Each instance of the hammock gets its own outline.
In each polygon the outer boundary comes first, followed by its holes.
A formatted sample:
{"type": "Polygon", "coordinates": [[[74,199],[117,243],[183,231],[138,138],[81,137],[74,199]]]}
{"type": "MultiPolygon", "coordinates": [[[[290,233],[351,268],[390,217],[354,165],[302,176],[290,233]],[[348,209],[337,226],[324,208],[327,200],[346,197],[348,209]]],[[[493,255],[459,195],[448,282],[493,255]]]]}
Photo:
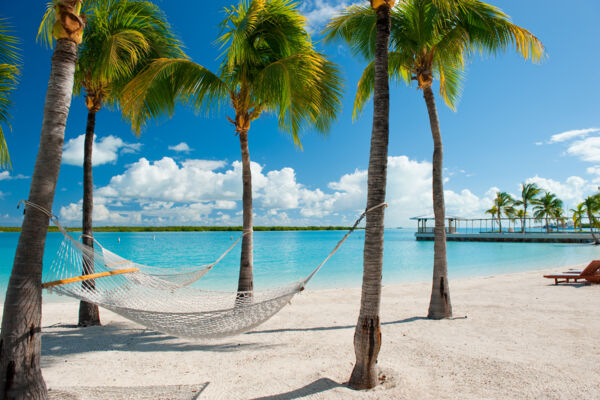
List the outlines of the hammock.
{"type": "Polygon", "coordinates": [[[95,304],[151,329],[175,336],[202,339],[215,339],[245,332],[265,322],[290,302],[293,296],[303,290],[307,283],[332,256],[355,229],[367,213],[374,209],[388,205],[383,203],[365,211],[329,254],[306,278],[288,285],[267,290],[248,292],[222,292],[202,290],[181,285],[143,272],[142,268],[133,267],[117,269],[110,265],[113,261],[112,254],[101,248],[92,248],[81,243],[70,236],[59,223],[57,217],[37,205],[27,202],[26,204],[46,213],[58,227],[65,237],[46,277],[52,281],[44,283],[43,287],[74,298],[95,304]]]}
{"type": "MultiPolygon", "coordinates": [[[[126,259],[106,249],[95,239],[90,237],[98,247],[104,261],[106,269],[117,270],[132,268],[137,268],[144,273],[173,283],[180,286],[188,286],[195,282],[201,278],[221,261],[236,245],[246,234],[245,232],[213,263],[197,266],[190,266],[172,265],[168,267],[150,266],[134,262],[126,259]]],[[[66,234],[64,240],[67,241],[73,240],[71,236],[66,234]]],[[[65,234],[64,228],[57,224],[61,232],[65,234]]]]}

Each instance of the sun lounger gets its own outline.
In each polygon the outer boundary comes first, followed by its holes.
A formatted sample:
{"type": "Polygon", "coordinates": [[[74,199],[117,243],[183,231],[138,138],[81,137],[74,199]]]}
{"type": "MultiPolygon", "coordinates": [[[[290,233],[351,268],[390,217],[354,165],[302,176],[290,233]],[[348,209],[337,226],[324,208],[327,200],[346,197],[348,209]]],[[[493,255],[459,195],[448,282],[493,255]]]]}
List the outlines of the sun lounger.
{"type": "Polygon", "coordinates": [[[576,282],[579,280],[584,279],[588,282],[593,283],[600,283],[600,260],[594,260],[582,271],[578,271],[559,274],[544,275],[544,278],[554,279],[557,286],[560,283],[570,283],[570,281],[576,282]]]}

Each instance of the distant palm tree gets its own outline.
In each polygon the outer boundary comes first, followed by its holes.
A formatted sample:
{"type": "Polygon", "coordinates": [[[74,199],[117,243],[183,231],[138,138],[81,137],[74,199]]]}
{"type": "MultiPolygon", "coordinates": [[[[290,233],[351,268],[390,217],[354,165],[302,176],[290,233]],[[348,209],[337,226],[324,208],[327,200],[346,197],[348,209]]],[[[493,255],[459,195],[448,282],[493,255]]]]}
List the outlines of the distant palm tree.
{"type": "Polygon", "coordinates": [[[574,225],[575,229],[579,228],[580,233],[582,230],[582,220],[585,215],[586,215],[586,211],[584,208],[584,203],[581,203],[577,205],[576,209],[570,209],[570,212],[572,212],[572,218],[574,225]]]}
{"type": "Polygon", "coordinates": [[[19,41],[13,34],[11,28],[5,19],[0,19],[0,168],[10,167],[11,163],[4,131],[5,127],[10,128],[9,120],[10,116],[9,110],[12,104],[10,93],[16,89],[20,72],[20,64],[21,60],[18,51],[17,45],[19,41]]]}
{"type": "Polygon", "coordinates": [[[549,192],[545,192],[543,196],[540,198],[538,203],[533,207],[534,213],[534,217],[539,220],[545,219],[546,229],[549,233],[551,229],[549,220],[552,218],[559,218],[562,214],[562,210],[563,204],[562,200],[558,199],[555,194],[549,192]]]}
{"type": "Polygon", "coordinates": [[[496,198],[494,200],[494,205],[491,209],[495,209],[499,225],[499,232],[502,232],[502,217],[503,213],[506,217],[510,218],[515,212],[513,205],[514,204],[514,200],[511,195],[505,192],[497,192],[496,198]]]}
{"type": "MultiPolygon", "coordinates": [[[[95,130],[96,113],[106,104],[117,106],[124,86],[138,73],[153,60],[161,57],[172,58],[185,56],[181,48],[181,43],[173,34],[164,14],[159,7],[149,1],[131,0],[104,0],[90,11],[85,32],[85,39],[80,47],[79,58],[75,75],[74,94],[85,95],[85,103],[88,110],[86,131],[84,144],[83,183],[83,210],[82,233],[84,243],[93,248],[93,190],[92,155],[95,130]]],[[[99,311],[96,305],[81,300],[79,312],[79,326],[100,325],[99,311]]],[[[93,274],[93,264],[84,265],[83,274],[93,274]]],[[[92,286],[94,281],[85,281],[85,285],[92,286]]]]}
{"type": "MultiPolygon", "coordinates": [[[[441,95],[453,110],[460,95],[465,62],[474,52],[494,54],[513,45],[524,58],[539,61],[545,52],[540,41],[527,30],[511,23],[508,16],[497,8],[475,0],[404,0],[392,9],[389,63],[389,73],[391,78],[409,83],[416,80],[423,93],[429,117],[434,146],[432,181],[432,188],[435,223],[433,283],[428,317],[436,319],[450,317],[452,313],[447,275],[445,209],[442,172],[443,150],[440,126],[432,86],[435,78],[439,78],[441,95]]],[[[375,13],[367,5],[357,5],[348,8],[339,16],[334,18],[326,28],[327,38],[342,37],[350,43],[353,51],[364,56],[369,60],[373,60],[375,13]]],[[[354,115],[358,114],[373,92],[374,84],[374,64],[372,61],[366,68],[359,82],[355,100],[354,115]]]]}
{"type": "Polygon", "coordinates": [[[523,212],[521,222],[522,228],[521,230],[524,234],[525,230],[525,222],[527,215],[527,209],[529,204],[535,204],[536,197],[541,193],[541,189],[534,183],[522,183],[521,199],[514,202],[514,205],[523,207],[523,212]]]}
{"type": "Polygon", "coordinates": [[[593,238],[594,244],[600,245],[600,238],[595,235],[594,231],[594,227],[600,228],[600,220],[597,215],[600,211],[600,193],[592,196],[588,196],[581,204],[583,210],[587,216],[590,226],[590,232],[593,238]]]}
{"type": "Polygon", "coordinates": [[[210,111],[228,103],[236,115],[228,118],[240,140],[242,164],[243,196],[243,236],[238,292],[251,292],[253,288],[253,252],[252,177],[248,142],[251,123],[264,113],[273,112],[278,116],[280,129],[290,133],[296,145],[301,146],[299,135],[303,128],[311,126],[322,132],[327,131],[341,106],[341,81],[339,69],[314,48],[307,32],[305,19],[290,0],[255,0],[250,2],[242,1],[238,6],[225,9],[226,17],[221,24],[223,35],[217,40],[225,50],[219,73],[214,73],[202,66],[186,59],[158,59],[126,86],[123,100],[124,114],[133,121],[133,127],[138,132],[149,118],[165,114],[172,115],[177,101],[189,104],[197,111],[210,111]]]}
{"type": "MultiPolygon", "coordinates": [[[[41,304],[42,294],[41,283],[44,246],[49,221],[48,216],[34,208],[28,208],[23,221],[4,304],[0,343],[0,377],[0,392],[5,399],[47,399],[47,389],[40,370],[41,348],[41,304]]],[[[29,201],[51,211],[61,161],[65,127],[71,101],[77,56],[77,48],[82,38],[84,26],[82,15],[82,0],[57,0],[48,4],[52,12],[44,16],[56,20],[48,34],[57,41],[53,52],[50,76],[46,94],[39,148],[30,187],[29,201]]]]}
{"type": "Polygon", "coordinates": [[[489,214],[492,218],[492,232],[493,230],[493,223],[497,216],[498,212],[498,210],[496,206],[494,205],[489,209],[485,211],[485,214],[489,214]]]}

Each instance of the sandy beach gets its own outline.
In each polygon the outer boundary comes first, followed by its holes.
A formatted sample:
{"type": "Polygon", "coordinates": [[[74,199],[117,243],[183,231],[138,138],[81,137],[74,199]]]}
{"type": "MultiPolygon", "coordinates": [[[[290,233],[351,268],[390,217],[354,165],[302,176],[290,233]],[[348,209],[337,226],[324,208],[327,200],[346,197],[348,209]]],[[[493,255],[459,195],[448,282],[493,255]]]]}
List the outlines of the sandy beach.
{"type": "Polygon", "coordinates": [[[112,313],[101,310],[103,327],[76,328],[77,301],[45,302],[43,312],[43,374],[53,399],[424,399],[584,399],[600,398],[600,381],[597,368],[600,346],[597,335],[600,330],[600,285],[576,284],[557,286],[541,275],[555,269],[481,278],[474,278],[451,281],[451,293],[455,316],[453,320],[432,321],[425,319],[430,291],[430,282],[384,286],[382,302],[383,341],[379,361],[383,383],[372,391],[356,392],[345,386],[354,362],[353,337],[360,296],[360,289],[309,290],[295,297],[292,304],[262,326],[249,333],[213,342],[199,342],[175,338],[147,330],[112,313]]]}

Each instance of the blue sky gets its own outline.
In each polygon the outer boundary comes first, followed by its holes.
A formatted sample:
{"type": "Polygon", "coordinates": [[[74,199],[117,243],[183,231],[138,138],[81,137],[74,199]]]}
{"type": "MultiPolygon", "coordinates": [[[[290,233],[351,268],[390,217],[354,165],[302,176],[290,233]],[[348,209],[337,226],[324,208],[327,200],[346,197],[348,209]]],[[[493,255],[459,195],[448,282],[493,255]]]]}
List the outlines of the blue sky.
{"type": "MultiPolygon", "coordinates": [[[[532,181],[557,194],[569,208],[600,186],[600,86],[599,1],[579,0],[566,6],[557,0],[500,0],[492,2],[541,39],[549,55],[542,64],[527,63],[512,52],[491,58],[476,58],[469,64],[463,95],[456,113],[437,101],[445,149],[446,200],[449,215],[480,216],[498,189],[518,195],[520,182],[532,181]]],[[[94,177],[96,201],[95,225],[241,225],[241,186],[239,142],[225,116],[232,114],[227,108],[208,117],[180,107],[173,118],[152,123],[138,139],[115,110],[103,109],[97,115],[94,177]]],[[[299,1],[299,9],[306,16],[317,46],[343,68],[345,83],[344,106],[327,137],[307,130],[302,136],[303,150],[296,149],[288,136],[278,130],[274,115],[263,115],[250,129],[250,155],[254,163],[255,221],[257,225],[317,225],[350,223],[365,206],[368,153],[371,125],[371,103],[357,121],[352,122],[352,105],[355,87],[366,62],[352,57],[344,44],[322,45],[318,33],[332,14],[348,3],[330,0],[299,1]]],[[[19,225],[22,217],[15,204],[27,196],[39,139],[44,98],[48,79],[51,52],[34,41],[43,10],[43,3],[1,2],[0,16],[9,18],[23,44],[23,72],[19,88],[14,94],[12,129],[6,136],[14,168],[0,171],[0,225],[19,225]]],[[[391,99],[387,226],[407,226],[411,216],[431,214],[431,167],[432,141],[422,94],[414,88],[392,85],[391,99]]],[[[220,52],[214,44],[223,7],[234,2],[211,3],[158,1],[192,60],[216,71],[220,52]]],[[[53,211],[69,226],[80,226],[82,169],[80,164],[87,112],[82,97],[74,97],[65,134],[65,150],[53,211]]]]}

